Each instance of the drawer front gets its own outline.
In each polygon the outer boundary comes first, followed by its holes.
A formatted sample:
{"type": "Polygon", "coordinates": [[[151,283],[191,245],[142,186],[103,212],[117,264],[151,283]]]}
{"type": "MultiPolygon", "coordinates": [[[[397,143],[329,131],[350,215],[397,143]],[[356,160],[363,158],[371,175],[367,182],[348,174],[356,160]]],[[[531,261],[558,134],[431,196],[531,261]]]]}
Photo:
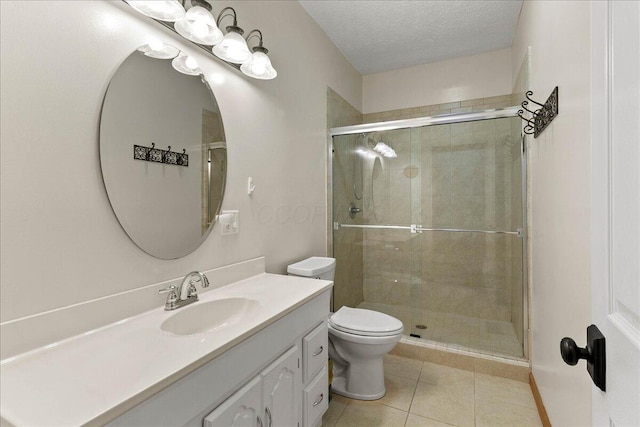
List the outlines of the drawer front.
{"type": "Polygon", "coordinates": [[[328,327],[326,322],[323,322],[315,328],[303,338],[303,363],[304,367],[303,372],[303,382],[308,382],[308,380],[315,376],[319,370],[327,365],[328,355],[328,327]]]}
{"type": "Polygon", "coordinates": [[[328,380],[326,368],[323,368],[316,377],[315,376],[304,390],[303,403],[303,414],[304,412],[303,422],[305,427],[311,427],[316,425],[328,408],[328,380]]]}

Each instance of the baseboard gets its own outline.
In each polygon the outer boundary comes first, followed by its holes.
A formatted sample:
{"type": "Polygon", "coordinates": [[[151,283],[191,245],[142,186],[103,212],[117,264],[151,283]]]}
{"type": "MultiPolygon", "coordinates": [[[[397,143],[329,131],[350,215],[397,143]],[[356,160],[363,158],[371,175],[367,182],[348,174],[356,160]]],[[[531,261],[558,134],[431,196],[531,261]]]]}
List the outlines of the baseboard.
{"type": "Polygon", "coordinates": [[[530,373],[529,378],[529,382],[534,398],[541,421],[544,427],[551,427],[551,424],[540,394],[533,375],[534,374],[530,373]]]}

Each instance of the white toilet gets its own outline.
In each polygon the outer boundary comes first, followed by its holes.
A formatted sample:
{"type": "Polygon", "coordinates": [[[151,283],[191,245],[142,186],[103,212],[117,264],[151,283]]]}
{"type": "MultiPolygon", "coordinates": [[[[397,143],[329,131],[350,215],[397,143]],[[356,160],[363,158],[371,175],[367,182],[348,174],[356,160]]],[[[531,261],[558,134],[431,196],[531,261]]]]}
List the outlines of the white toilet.
{"type": "MultiPolygon", "coordinates": [[[[401,321],[391,316],[371,310],[352,308],[344,306],[330,316],[328,324],[329,336],[329,355],[333,362],[333,373],[332,390],[336,393],[350,398],[364,400],[377,400],[385,395],[383,356],[393,349],[402,336],[403,326],[401,321]]],[[[334,279],[336,261],[332,258],[320,257],[312,257],[288,266],[288,274],[293,275],[328,280],[334,279]]]]}

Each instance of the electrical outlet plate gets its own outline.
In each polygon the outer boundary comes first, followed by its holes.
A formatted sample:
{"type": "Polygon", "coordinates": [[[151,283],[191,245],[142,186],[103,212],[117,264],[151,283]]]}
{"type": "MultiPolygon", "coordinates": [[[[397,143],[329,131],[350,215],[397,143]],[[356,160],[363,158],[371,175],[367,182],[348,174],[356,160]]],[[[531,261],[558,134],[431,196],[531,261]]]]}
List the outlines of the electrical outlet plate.
{"type": "Polygon", "coordinates": [[[224,235],[237,234],[239,231],[239,210],[227,210],[225,211],[221,211],[219,216],[219,220],[221,228],[221,234],[224,235]]]}

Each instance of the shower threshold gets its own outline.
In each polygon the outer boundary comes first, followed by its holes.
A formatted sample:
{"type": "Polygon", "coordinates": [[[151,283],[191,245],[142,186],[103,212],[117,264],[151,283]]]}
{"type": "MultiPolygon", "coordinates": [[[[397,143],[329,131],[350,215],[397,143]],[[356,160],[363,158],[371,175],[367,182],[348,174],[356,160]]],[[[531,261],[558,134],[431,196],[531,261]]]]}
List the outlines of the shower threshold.
{"type": "Polygon", "coordinates": [[[408,336],[410,340],[418,340],[426,343],[430,342],[439,347],[448,347],[478,353],[523,360],[523,350],[511,322],[505,321],[484,319],[452,313],[446,313],[382,303],[363,302],[358,307],[382,312],[400,319],[405,326],[404,335],[408,336]],[[417,327],[427,325],[426,330],[417,327]]]}

